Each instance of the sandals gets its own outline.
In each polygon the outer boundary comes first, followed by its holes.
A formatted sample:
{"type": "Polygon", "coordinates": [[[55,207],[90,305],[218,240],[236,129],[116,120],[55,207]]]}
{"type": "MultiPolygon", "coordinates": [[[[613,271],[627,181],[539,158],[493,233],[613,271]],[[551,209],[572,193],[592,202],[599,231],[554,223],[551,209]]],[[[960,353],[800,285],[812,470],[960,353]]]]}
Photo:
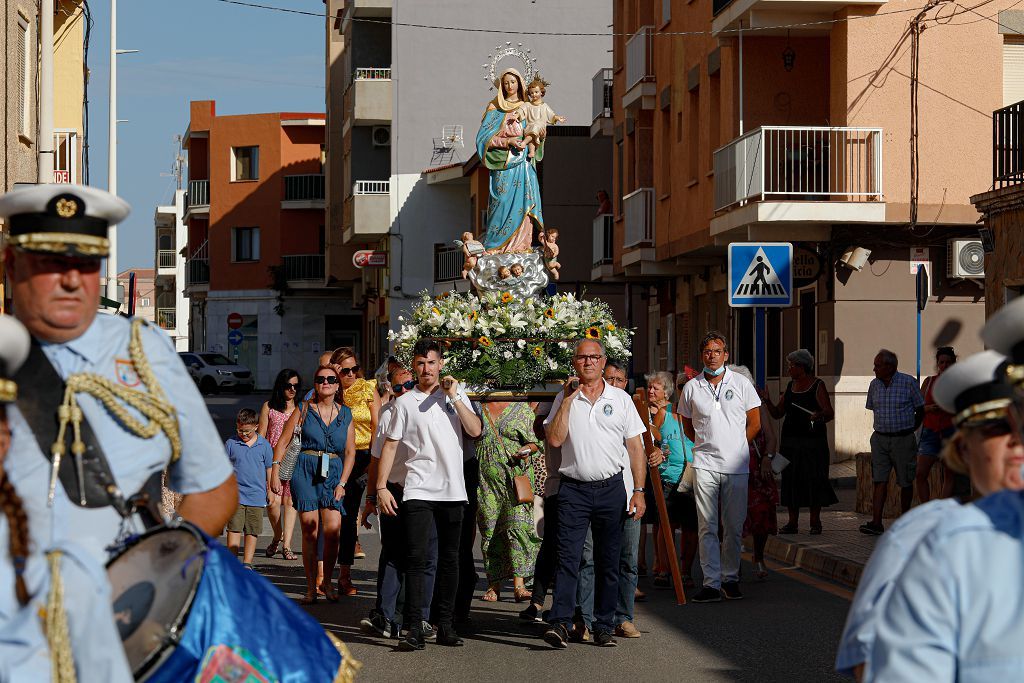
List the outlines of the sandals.
{"type": "Polygon", "coordinates": [[[298,601],[300,605],[315,605],[319,596],[315,593],[311,595],[308,594],[302,598],[301,597],[298,601]]]}
{"type": "Polygon", "coordinates": [[[272,558],[277,552],[280,545],[280,541],[274,540],[266,547],[265,554],[267,558],[272,558]]]}
{"type": "Polygon", "coordinates": [[[758,581],[765,581],[768,575],[768,571],[764,562],[756,562],[756,568],[755,575],[758,581]]]}
{"type": "Polygon", "coordinates": [[[532,591],[527,590],[524,586],[519,586],[514,589],[514,597],[516,602],[524,602],[530,600],[532,597],[532,591]]]}
{"type": "Polygon", "coordinates": [[[488,588],[485,592],[480,599],[486,602],[497,602],[499,599],[499,592],[492,588],[488,588]]]}
{"type": "Polygon", "coordinates": [[[786,524],[778,530],[778,534],[798,534],[798,526],[795,524],[786,524]]]}
{"type": "Polygon", "coordinates": [[[294,561],[298,559],[297,555],[289,548],[285,547],[281,549],[281,554],[284,559],[290,561],[294,561]]]}
{"type": "Polygon", "coordinates": [[[328,585],[319,585],[318,588],[318,592],[324,595],[326,599],[330,602],[335,603],[339,602],[339,597],[337,593],[328,585]]]}

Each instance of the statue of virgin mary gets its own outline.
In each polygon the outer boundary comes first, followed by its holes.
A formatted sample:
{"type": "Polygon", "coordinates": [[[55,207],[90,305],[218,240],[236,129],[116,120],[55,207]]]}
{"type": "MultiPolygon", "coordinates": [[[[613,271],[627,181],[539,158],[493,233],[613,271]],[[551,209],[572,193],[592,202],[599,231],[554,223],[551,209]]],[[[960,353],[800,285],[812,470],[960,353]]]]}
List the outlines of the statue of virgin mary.
{"type": "Polygon", "coordinates": [[[482,242],[487,253],[526,253],[531,251],[534,226],[543,231],[543,217],[536,163],[543,157],[543,147],[538,147],[534,160],[527,159],[519,108],[526,100],[526,87],[522,76],[515,68],[504,69],[495,84],[498,92],[485,111],[476,141],[478,155],[490,173],[486,231],[482,242]]]}

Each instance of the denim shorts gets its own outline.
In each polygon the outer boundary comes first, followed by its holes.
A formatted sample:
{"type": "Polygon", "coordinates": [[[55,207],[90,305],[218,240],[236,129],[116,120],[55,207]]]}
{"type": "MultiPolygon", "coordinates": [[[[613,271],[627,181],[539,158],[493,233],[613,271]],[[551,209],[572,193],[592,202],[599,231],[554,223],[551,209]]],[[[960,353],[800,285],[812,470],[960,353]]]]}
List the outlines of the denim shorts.
{"type": "Polygon", "coordinates": [[[951,428],[938,432],[926,427],[922,427],[919,440],[918,449],[918,455],[926,456],[935,458],[939,457],[943,445],[955,432],[955,428],[951,428]]]}

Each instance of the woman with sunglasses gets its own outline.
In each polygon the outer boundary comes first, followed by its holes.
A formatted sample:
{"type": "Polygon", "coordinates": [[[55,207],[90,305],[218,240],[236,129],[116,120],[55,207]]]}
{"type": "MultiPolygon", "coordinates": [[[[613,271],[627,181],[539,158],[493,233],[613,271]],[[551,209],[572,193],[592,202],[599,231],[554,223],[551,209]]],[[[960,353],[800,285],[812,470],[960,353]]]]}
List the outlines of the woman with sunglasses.
{"type": "Polygon", "coordinates": [[[355,437],[355,461],[351,476],[351,483],[345,500],[338,557],[339,568],[338,591],[340,595],[355,596],[358,590],[352,585],[350,570],[356,556],[365,557],[361,550],[357,554],[356,547],[358,542],[357,527],[361,500],[366,486],[364,477],[371,460],[370,449],[373,436],[376,431],[380,406],[380,400],[375,381],[364,379],[354,350],[348,347],[340,347],[333,352],[330,365],[339,372],[342,394],[342,403],[351,410],[355,437]]]}
{"type": "MultiPolygon", "coordinates": [[[[933,393],[936,404],[952,415],[957,432],[945,445],[942,456],[945,466],[958,473],[969,475],[975,496],[985,496],[1003,490],[1024,490],[1021,468],[1024,463],[1024,448],[1010,427],[1007,416],[1011,392],[1009,385],[993,380],[994,374],[1006,358],[993,351],[984,351],[952,366],[937,379],[933,393]]],[[[890,621],[886,614],[894,587],[903,575],[917,570],[912,559],[925,537],[954,518],[962,510],[961,502],[951,498],[933,500],[906,513],[880,538],[862,575],[856,595],[852,603],[837,657],[836,668],[840,672],[866,681],[878,674],[865,669],[876,667],[875,653],[879,646],[890,652],[897,646],[915,654],[926,648],[909,647],[902,636],[883,636],[883,622],[902,631],[914,624],[902,620],[890,621]]],[[[930,564],[925,568],[930,579],[948,580],[949,576],[930,564]]],[[[892,675],[878,680],[924,680],[921,676],[892,675]]],[[[914,607],[921,614],[934,615],[933,604],[914,607]]],[[[887,665],[894,665],[898,658],[886,653],[887,665]]],[[[942,592],[928,590],[930,596],[942,592]]]]}
{"type": "MultiPolygon", "coordinates": [[[[301,383],[301,379],[296,370],[286,368],[280,371],[275,381],[270,399],[262,405],[259,416],[258,433],[269,441],[272,448],[276,448],[285,424],[297,406],[301,383]]],[[[291,549],[291,541],[295,524],[296,513],[291,500],[290,480],[280,481],[279,472],[281,463],[275,457],[275,463],[272,469],[272,488],[270,492],[267,514],[275,536],[266,549],[266,557],[271,558],[280,550],[282,557],[290,562],[298,558],[291,549]],[[278,480],[281,485],[277,491],[273,487],[278,480]]]]}
{"type": "MultiPolygon", "coordinates": [[[[338,598],[330,584],[337,555],[345,489],[353,469],[355,458],[355,437],[351,410],[335,399],[340,387],[338,372],[331,366],[320,366],[314,376],[314,399],[307,401],[301,432],[301,451],[290,482],[293,505],[298,512],[302,534],[302,556],[308,590],[301,604],[314,604],[317,597],[317,545],[321,534],[324,539],[324,578],[319,588],[329,601],[337,602],[338,598]]],[[[274,459],[281,460],[303,410],[294,410],[284,427],[276,448],[274,459]]]]}

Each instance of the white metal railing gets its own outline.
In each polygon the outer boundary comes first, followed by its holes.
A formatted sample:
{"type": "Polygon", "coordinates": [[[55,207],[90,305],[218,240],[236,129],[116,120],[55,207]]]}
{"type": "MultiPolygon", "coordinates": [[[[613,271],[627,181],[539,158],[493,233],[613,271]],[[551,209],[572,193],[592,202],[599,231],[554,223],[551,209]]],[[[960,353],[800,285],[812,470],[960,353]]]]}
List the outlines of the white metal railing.
{"type": "Polygon", "coordinates": [[[592,121],[596,120],[601,117],[608,118],[612,117],[612,99],[613,77],[613,69],[609,68],[599,69],[592,79],[592,121]]]}
{"type": "Polygon", "coordinates": [[[882,128],[772,126],[757,128],[714,151],[715,211],[723,210],[739,202],[754,198],[762,200],[768,197],[791,197],[796,200],[882,201],[883,197],[882,178],[882,128]]]}
{"type": "Polygon", "coordinates": [[[613,259],[613,242],[614,216],[610,213],[606,214],[600,214],[595,217],[593,221],[593,265],[596,266],[612,263],[613,259]]]}
{"type": "Polygon", "coordinates": [[[391,68],[357,68],[355,71],[355,80],[391,80],[391,68]]]}
{"type": "Polygon", "coordinates": [[[651,244],[654,240],[654,188],[641,188],[623,197],[624,223],[624,237],[623,248],[629,248],[644,244],[651,244]]]}
{"type": "Polygon", "coordinates": [[[156,312],[157,316],[157,323],[160,328],[165,329],[176,329],[176,308],[158,308],[156,312]]]}
{"type": "Polygon", "coordinates": [[[322,281],[324,277],[324,265],[325,259],[324,254],[306,254],[302,255],[282,255],[282,261],[287,281],[322,281]]]}
{"type": "Polygon", "coordinates": [[[648,25],[641,28],[626,42],[626,86],[627,90],[643,80],[653,77],[652,62],[652,43],[651,39],[653,27],[648,25]]]}
{"type": "Polygon", "coordinates": [[[303,174],[299,175],[284,175],[284,201],[300,201],[323,200],[325,196],[324,174],[303,174]]]}
{"type": "Polygon", "coordinates": [[[461,278],[462,268],[465,260],[461,248],[454,246],[435,246],[434,255],[434,283],[440,283],[453,282],[461,278]]]}
{"type": "Polygon", "coordinates": [[[388,194],[390,190],[390,180],[356,180],[354,186],[353,194],[358,195],[365,195],[388,194]]]}
{"type": "Polygon", "coordinates": [[[209,180],[190,180],[188,190],[188,204],[191,206],[209,206],[209,180]]]}
{"type": "Polygon", "coordinates": [[[177,252],[173,250],[158,250],[158,268],[175,268],[176,266],[177,252]]]}

